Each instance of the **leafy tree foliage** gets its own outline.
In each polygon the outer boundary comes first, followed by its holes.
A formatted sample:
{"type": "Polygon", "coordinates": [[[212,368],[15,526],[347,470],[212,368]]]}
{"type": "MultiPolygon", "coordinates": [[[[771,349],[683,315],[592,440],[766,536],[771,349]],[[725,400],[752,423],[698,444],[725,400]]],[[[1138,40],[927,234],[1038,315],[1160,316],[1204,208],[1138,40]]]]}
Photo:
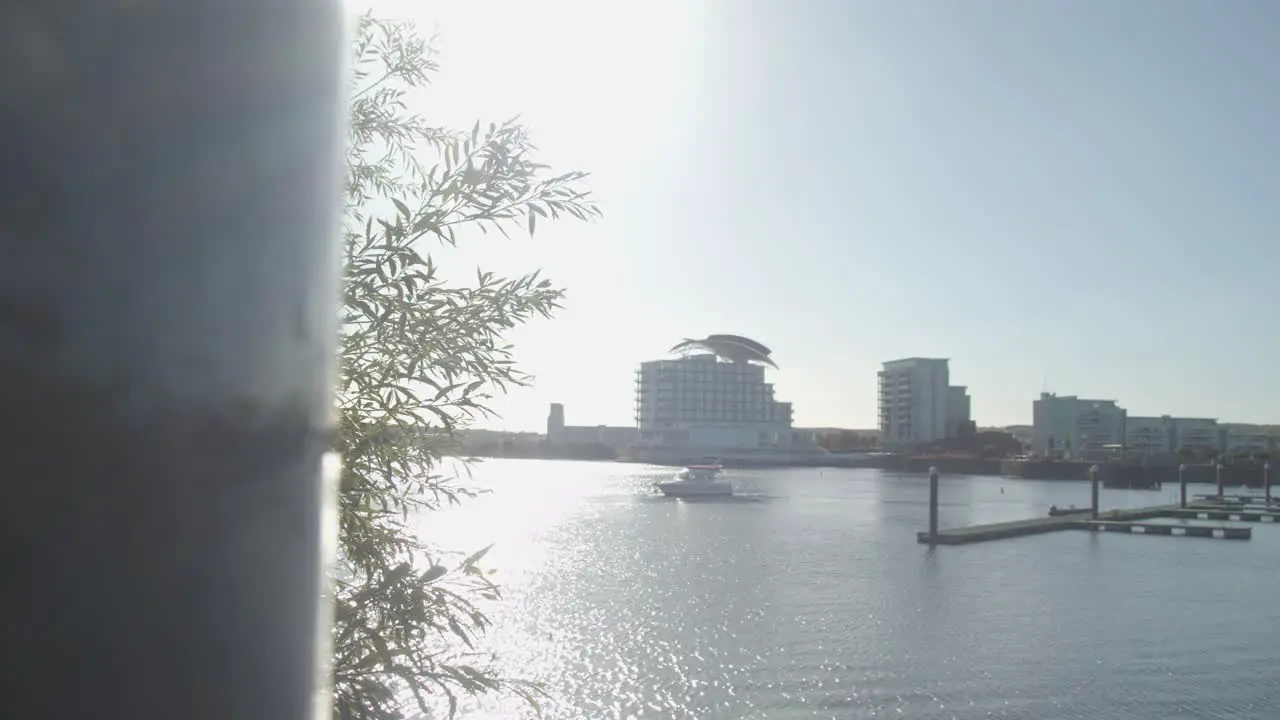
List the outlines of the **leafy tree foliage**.
{"type": "Polygon", "coordinates": [[[465,241],[471,230],[534,234],[539,218],[592,219],[598,212],[582,185],[583,172],[552,175],[537,162],[525,128],[514,121],[459,132],[434,125],[411,109],[411,101],[437,70],[435,53],[411,24],[364,17],[355,37],[344,229],[346,274],[339,401],[341,473],[339,523],[341,560],[334,587],[335,625],[333,639],[334,716],[345,719],[397,719],[448,705],[451,714],[466,694],[507,689],[533,698],[534,686],[500,677],[473,648],[489,622],[478,603],[498,598],[498,589],[480,568],[483,549],[456,564],[415,536],[409,518],[472,494],[440,470],[440,459],[451,450],[453,431],[487,410],[492,394],[529,380],[517,370],[503,332],[556,309],[563,293],[537,274],[505,279],[483,271],[468,285],[446,283],[433,260],[431,250],[465,241]]]}

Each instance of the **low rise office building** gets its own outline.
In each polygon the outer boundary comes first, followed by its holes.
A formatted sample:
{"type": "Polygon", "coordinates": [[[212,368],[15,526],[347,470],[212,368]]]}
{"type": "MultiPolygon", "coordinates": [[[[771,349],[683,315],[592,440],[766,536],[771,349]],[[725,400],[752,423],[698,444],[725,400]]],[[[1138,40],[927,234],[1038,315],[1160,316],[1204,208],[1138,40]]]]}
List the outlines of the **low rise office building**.
{"type": "Polygon", "coordinates": [[[1088,460],[1101,459],[1118,454],[1124,448],[1126,411],[1113,400],[1086,399],[1075,396],[1060,396],[1050,393],[1042,393],[1039,399],[1033,401],[1032,453],[1044,457],[1060,457],[1066,459],[1088,460]]]}

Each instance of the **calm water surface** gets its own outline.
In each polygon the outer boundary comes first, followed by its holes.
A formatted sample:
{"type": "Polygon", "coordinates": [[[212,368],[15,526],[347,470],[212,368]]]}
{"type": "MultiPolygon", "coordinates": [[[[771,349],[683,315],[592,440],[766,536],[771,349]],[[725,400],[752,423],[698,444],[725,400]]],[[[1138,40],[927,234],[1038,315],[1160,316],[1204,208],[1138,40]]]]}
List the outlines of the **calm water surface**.
{"type": "MultiPolygon", "coordinates": [[[[858,470],[736,471],[741,497],[725,501],[684,502],[653,497],[649,485],[672,474],[666,469],[624,464],[490,460],[475,469],[473,483],[495,492],[460,509],[424,519],[423,533],[449,547],[471,549],[497,542],[488,559],[507,593],[491,643],[508,672],[544,682],[553,696],[542,709],[549,720],[603,720],[615,718],[1127,718],[1280,718],[1280,527],[1258,526],[1251,542],[1068,532],[932,550],[915,543],[915,532],[927,527],[927,478],[858,470]]],[[[1051,505],[1088,504],[1088,485],[979,477],[945,477],[941,526],[1040,516],[1051,505]]],[[[1172,501],[1176,488],[1159,492],[1103,490],[1103,507],[1140,506],[1172,501]]],[[[467,715],[472,720],[525,715],[517,704],[489,703],[467,715]]]]}

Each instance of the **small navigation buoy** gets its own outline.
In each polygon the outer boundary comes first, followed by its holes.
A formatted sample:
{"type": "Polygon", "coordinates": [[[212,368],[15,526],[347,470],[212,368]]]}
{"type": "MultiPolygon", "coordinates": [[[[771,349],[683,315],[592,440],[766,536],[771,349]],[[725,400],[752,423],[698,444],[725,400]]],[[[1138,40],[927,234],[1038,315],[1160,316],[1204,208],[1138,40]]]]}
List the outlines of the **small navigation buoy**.
{"type": "Polygon", "coordinates": [[[1000,493],[1003,494],[1004,494],[1004,490],[1003,485],[1000,489],[1000,493]]]}

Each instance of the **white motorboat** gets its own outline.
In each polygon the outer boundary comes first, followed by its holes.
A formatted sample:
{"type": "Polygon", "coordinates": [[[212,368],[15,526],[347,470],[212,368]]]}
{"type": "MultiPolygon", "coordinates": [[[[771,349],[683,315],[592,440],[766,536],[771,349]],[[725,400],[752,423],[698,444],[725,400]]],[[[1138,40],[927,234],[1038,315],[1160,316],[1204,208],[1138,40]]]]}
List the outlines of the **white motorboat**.
{"type": "Polygon", "coordinates": [[[676,480],[654,484],[667,497],[699,497],[732,496],[734,491],[732,483],[720,477],[722,466],[717,464],[714,465],[690,465],[679,473],[676,480]]]}

